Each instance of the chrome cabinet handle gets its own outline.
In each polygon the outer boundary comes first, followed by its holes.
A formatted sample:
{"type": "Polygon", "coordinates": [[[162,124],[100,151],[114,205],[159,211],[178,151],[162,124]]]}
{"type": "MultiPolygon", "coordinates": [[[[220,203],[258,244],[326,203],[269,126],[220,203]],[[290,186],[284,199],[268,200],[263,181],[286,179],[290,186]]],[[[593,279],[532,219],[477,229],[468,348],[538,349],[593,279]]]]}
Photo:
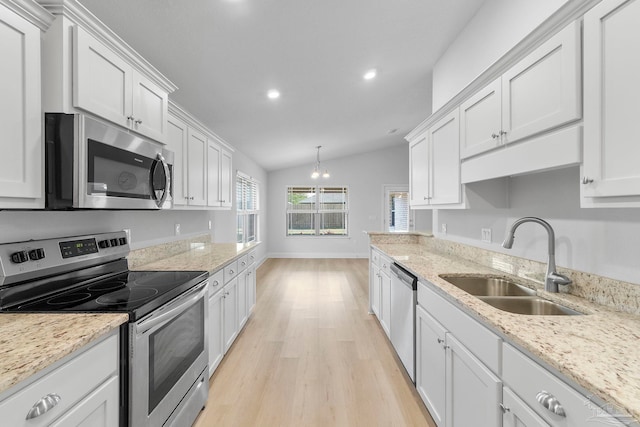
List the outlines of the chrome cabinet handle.
{"type": "Polygon", "coordinates": [[[499,135],[502,136],[507,134],[507,131],[501,130],[500,129],[499,135]]]}
{"type": "Polygon", "coordinates": [[[437,338],[437,342],[441,344],[444,343],[444,340],[439,338],[437,338]]]}
{"type": "Polygon", "coordinates": [[[241,263],[243,267],[246,266],[246,262],[244,261],[241,262],[241,263]]]}
{"type": "Polygon", "coordinates": [[[132,116],[127,116],[127,120],[129,121],[133,121],[134,119],[134,117],[132,116]]]}
{"type": "Polygon", "coordinates": [[[215,288],[217,286],[219,285],[219,281],[215,280],[214,280],[212,284],[215,288]]]}
{"type": "Polygon", "coordinates": [[[26,416],[26,420],[34,419],[44,414],[53,408],[61,401],[61,397],[54,393],[50,393],[43,397],[37,402],[33,406],[29,411],[26,416]]]}
{"type": "Polygon", "coordinates": [[[536,400],[545,408],[551,412],[557,415],[563,417],[567,417],[564,409],[556,397],[550,393],[546,391],[542,390],[536,396],[536,400]]]}
{"type": "Polygon", "coordinates": [[[582,184],[586,185],[594,182],[594,180],[585,176],[582,180],[582,184]]]}
{"type": "Polygon", "coordinates": [[[135,119],[135,124],[139,124],[138,125],[142,123],[142,120],[138,119],[136,121],[135,119]]]}
{"type": "Polygon", "coordinates": [[[235,273],[234,270],[229,270],[230,275],[231,274],[234,274],[235,273]]]}
{"type": "Polygon", "coordinates": [[[499,404],[501,411],[502,409],[503,414],[505,414],[509,412],[510,412],[510,408],[507,407],[502,403],[499,404]]]}

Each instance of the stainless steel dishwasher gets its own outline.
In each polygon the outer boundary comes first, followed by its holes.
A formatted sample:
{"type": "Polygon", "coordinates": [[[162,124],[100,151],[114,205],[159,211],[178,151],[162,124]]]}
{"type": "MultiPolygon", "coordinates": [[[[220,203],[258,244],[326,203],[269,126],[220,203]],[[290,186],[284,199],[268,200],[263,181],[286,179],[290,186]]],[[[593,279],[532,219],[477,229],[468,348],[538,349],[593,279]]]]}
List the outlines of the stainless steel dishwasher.
{"type": "Polygon", "coordinates": [[[417,295],[417,278],[412,274],[394,262],[390,268],[392,273],[391,280],[390,336],[391,341],[394,348],[405,368],[411,380],[415,383],[415,315],[417,295]]]}

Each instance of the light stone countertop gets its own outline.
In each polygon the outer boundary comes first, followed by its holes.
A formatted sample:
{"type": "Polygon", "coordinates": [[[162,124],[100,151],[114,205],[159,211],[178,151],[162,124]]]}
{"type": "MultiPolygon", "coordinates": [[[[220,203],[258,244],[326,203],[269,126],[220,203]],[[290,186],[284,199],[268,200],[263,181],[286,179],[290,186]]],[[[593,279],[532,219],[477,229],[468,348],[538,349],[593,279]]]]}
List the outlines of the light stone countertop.
{"type": "Polygon", "coordinates": [[[27,313],[0,313],[0,395],[13,386],[55,363],[77,350],[115,329],[128,320],[128,314],[84,314],[66,313],[62,314],[42,313],[33,314],[27,313]]]}
{"type": "Polygon", "coordinates": [[[548,368],[560,374],[583,390],[587,397],[595,396],[613,412],[622,415],[630,415],[640,421],[640,316],[615,310],[566,293],[557,294],[545,292],[539,284],[510,276],[497,270],[448,254],[427,250],[424,245],[413,243],[372,243],[372,245],[418,276],[433,284],[437,291],[473,317],[500,334],[508,341],[531,355],[548,368]],[[439,277],[445,274],[470,274],[468,273],[506,277],[536,289],[539,296],[586,314],[581,316],[549,316],[513,314],[494,308],[439,277]]]}

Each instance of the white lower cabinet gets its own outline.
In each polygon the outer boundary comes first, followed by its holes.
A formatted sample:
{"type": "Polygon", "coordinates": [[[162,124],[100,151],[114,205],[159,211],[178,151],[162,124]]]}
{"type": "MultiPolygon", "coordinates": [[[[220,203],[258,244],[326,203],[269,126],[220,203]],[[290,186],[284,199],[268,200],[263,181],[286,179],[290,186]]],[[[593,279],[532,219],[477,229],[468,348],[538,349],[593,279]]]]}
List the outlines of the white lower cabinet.
{"type": "Polygon", "coordinates": [[[238,334],[238,282],[237,278],[234,278],[225,285],[223,299],[223,328],[224,352],[226,353],[233,343],[238,334]]]}
{"type": "Polygon", "coordinates": [[[370,263],[370,268],[370,306],[372,313],[379,317],[380,315],[380,290],[381,286],[380,279],[380,270],[377,264],[370,263]]]}
{"type": "Polygon", "coordinates": [[[246,273],[247,279],[247,305],[248,315],[250,315],[254,308],[256,303],[257,294],[256,283],[256,268],[254,263],[248,267],[246,273]]]}
{"type": "Polygon", "coordinates": [[[248,289],[248,278],[245,271],[240,272],[237,279],[238,283],[237,287],[238,303],[238,330],[242,329],[246,322],[248,318],[248,307],[247,303],[248,289]]]}
{"type": "Polygon", "coordinates": [[[5,400],[0,401],[0,418],[2,425],[17,427],[32,427],[49,426],[62,427],[117,426],[119,422],[119,343],[117,331],[95,344],[89,345],[76,351],[70,360],[55,369],[45,373],[39,378],[25,386],[18,384],[5,400]],[[38,403],[43,402],[45,398],[59,401],[48,410],[27,420],[27,416],[38,403]]]}
{"type": "Polygon", "coordinates": [[[432,417],[438,426],[444,426],[446,397],[445,391],[446,377],[446,365],[445,340],[446,330],[421,307],[417,305],[416,310],[416,388],[432,417]]]}
{"type": "Polygon", "coordinates": [[[223,327],[224,323],[224,309],[223,304],[224,298],[224,294],[222,274],[222,269],[211,276],[209,280],[210,285],[209,312],[209,335],[208,339],[209,351],[209,377],[213,374],[220,363],[224,355],[223,327]]]}
{"type": "Polygon", "coordinates": [[[380,303],[379,320],[383,329],[388,336],[390,336],[391,324],[390,326],[391,318],[391,278],[389,272],[389,267],[390,263],[388,259],[380,260],[382,264],[380,270],[380,303]]]}

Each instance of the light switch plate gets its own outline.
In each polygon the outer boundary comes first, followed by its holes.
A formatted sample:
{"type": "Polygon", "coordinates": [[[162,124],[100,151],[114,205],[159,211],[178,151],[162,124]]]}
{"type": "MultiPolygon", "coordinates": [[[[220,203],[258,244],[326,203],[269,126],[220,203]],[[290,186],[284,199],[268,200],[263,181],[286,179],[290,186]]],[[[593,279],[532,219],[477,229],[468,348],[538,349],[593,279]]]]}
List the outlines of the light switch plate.
{"type": "Polygon", "coordinates": [[[441,226],[441,230],[442,234],[446,235],[447,233],[447,225],[446,223],[442,223],[441,226]]]}
{"type": "Polygon", "coordinates": [[[481,231],[481,238],[483,242],[491,243],[492,239],[492,230],[489,228],[482,228],[481,231]]]}

